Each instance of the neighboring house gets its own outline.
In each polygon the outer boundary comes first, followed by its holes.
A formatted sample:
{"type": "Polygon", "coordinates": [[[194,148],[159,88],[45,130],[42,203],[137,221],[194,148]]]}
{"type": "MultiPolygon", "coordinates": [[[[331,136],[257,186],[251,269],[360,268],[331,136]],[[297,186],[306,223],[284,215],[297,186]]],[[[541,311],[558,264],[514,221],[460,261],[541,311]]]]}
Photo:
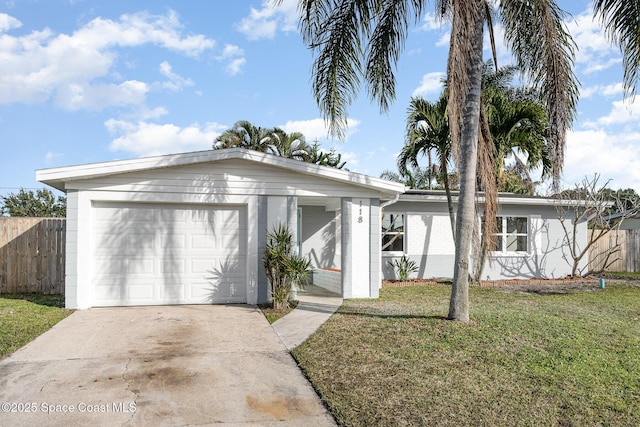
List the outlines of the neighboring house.
{"type": "MultiPolygon", "coordinates": [[[[243,149],[234,148],[38,170],[37,180],[67,193],[66,307],[80,309],[99,306],[223,303],[259,303],[269,301],[269,288],[262,266],[262,255],[268,232],[277,224],[286,223],[295,234],[300,253],[310,258],[315,269],[314,283],[348,297],[376,298],[383,278],[395,278],[386,262],[405,254],[419,263],[419,277],[448,277],[452,276],[454,247],[444,194],[439,192],[405,191],[404,185],[338,169],[325,167],[243,149]]],[[[562,237],[552,199],[501,196],[502,251],[491,255],[493,262],[487,264],[482,278],[561,277],[570,272],[568,264],[562,257],[562,237]]]]}
{"type": "Polygon", "coordinates": [[[631,209],[622,213],[618,212],[604,217],[603,221],[612,223],[611,226],[620,222],[620,218],[624,217],[619,225],[616,229],[623,230],[640,230],[640,211],[637,209],[631,209]]]}

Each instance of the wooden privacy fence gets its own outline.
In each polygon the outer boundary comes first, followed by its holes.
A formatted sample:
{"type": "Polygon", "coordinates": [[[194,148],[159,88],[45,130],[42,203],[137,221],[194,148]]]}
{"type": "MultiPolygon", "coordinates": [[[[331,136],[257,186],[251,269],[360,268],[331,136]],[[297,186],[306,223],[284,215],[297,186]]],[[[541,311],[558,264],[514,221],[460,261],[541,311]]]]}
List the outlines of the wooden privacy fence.
{"type": "Polygon", "coordinates": [[[0,294],[17,293],[63,294],[65,277],[65,253],[66,219],[50,218],[0,218],[0,294]]]}
{"type": "MultiPolygon", "coordinates": [[[[615,246],[617,241],[620,246],[620,250],[609,257],[609,262],[616,260],[606,268],[606,271],[613,272],[640,272],[640,230],[619,230],[617,231],[612,231],[595,243],[589,250],[589,266],[591,271],[597,271],[601,269],[605,260],[604,254],[611,248],[615,246]]],[[[589,229],[589,234],[593,231],[589,229]]]]}

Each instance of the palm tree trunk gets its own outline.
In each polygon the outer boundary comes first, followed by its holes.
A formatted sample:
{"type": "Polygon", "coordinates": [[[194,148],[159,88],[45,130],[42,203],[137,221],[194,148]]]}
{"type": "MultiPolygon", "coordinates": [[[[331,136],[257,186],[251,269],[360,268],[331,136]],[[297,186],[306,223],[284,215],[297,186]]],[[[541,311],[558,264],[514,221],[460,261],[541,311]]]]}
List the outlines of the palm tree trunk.
{"type": "MultiPolygon", "coordinates": [[[[468,295],[470,251],[476,217],[475,212],[475,200],[478,141],[482,66],[483,20],[479,17],[471,24],[474,28],[469,31],[472,47],[469,51],[469,56],[466,69],[468,86],[465,91],[462,107],[462,119],[460,139],[460,191],[457,209],[456,226],[456,245],[453,283],[448,318],[452,320],[463,322],[469,322],[469,308],[468,295]]],[[[454,122],[453,126],[459,125],[454,122]]]]}

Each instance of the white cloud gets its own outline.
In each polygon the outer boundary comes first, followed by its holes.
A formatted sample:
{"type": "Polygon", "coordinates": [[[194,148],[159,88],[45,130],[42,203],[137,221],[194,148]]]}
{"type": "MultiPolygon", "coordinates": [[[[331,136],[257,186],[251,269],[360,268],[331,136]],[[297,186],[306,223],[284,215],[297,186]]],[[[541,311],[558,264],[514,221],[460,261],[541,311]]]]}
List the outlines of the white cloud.
{"type": "Polygon", "coordinates": [[[0,33],[7,31],[12,29],[21,27],[22,25],[21,21],[11,16],[4,13],[0,13],[0,33]]]}
{"type": "Polygon", "coordinates": [[[58,90],[56,98],[56,103],[62,107],[71,110],[79,110],[83,109],[94,110],[100,110],[107,107],[129,105],[138,105],[143,103],[149,88],[144,82],[135,81],[126,81],[120,84],[99,84],[95,85],[81,84],[70,84],[62,86],[58,90]]]}
{"type": "Polygon", "coordinates": [[[450,44],[450,32],[448,32],[444,34],[436,41],[435,46],[438,47],[448,47],[450,44]]]}
{"type": "Polygon", "coordinates": [[[618,50],[610,43],[601,26],[593,16],[593,11],[590,6],[586,11],[574,18],[567,21],[566,25],[574,40],[577,46],[576,55],[576,63],[584,68],[584,73],[591,73],[603,70],[612,66],[620,62],[620,55],[618,50]]]}
{"type": "Polygon", "coordinates": [[[48,151],[45,155],[45,164],[49,165],[52,164],[55,159],[64,156],[60,153],[59,153],[48,151]]]}
{"type": "Polygon", "coordinates": [[[418,27],[418,30],[427,32],[437,30],[442,30],[444,26],[449,24],[446,24],[438,18],[434,14],[427,12],[424,16],[421,23],[418,27]]]}
{"type": "Polygon", "coordinates": [[[275,6],[271,0],[264,0],[260,9],[251,8],[248,16],[241,19],[236,25],[236,29],[245,35],[249,40],[268,39],[273,39],[277,31],[288,32],[296,31],[298,19],[297,4],[298,6],[298,0],[283,0],[279,6],[275,6]]]}
{"type": "Polygon", "coordinates": [[[346,167],[351,170],[356,171],[356,168],[359,163],[359,159],[363,156],[359,153],[351,152],[344,152],[340,150],[340,147],[333,147],[341,156],[341,161],[346,162],[346,167]]]}
{"type": "Polygon", "coordinates": [[[160,73],[169,79],[168,81],[162,83],[162,87],[170,90],[176,92],[180,90],[186,86],[193,86],[194,84],[193,80],[180,76],[176,74],[172,71],[172,66],[166,61],[164,61],[160,64],[159,69],[160,73]]]}
{"type": "Polygon", "coordinates": [[[448,47],[450,38],[450,23],[446,20],[441,20],[431,13],[427,12],[424,16],[421,22],[417,28],[418,31],[427,32],[438,32],[442,33],[438,39],[435,44],[436,47],[448,47]]]}
{"type": "Polygon", "coordinates": [[[239,58],[232,60],[225,68],[226,72],[232,76],[238,74],[242,69],[242,68],[246,63],[246,59],[244,58],[239,58]]]}
{"type": "Polygon", "coordinates": [[[423,76],[420,85],[413,91],[412,96],[425,96],[434,94],[438,94],[442,91],[443,87],[442,79],[445,78],[446,74],[442,72],[431,72],[423,76]]]}
{"type": "Polygon", "coordinates": [[[612,102],[612,108],[608,114],[599,118],[594,122],[589,122],[585,123],[586,127],[593,127],[617,125],[628,123],[637,123],[640,118],[640,104],[637,104],[631,101],[624,101],[620,100],[612,102]]]}
{"type": "Polygon", "coordinates": [[[213,141],[223,131],[228,127],[215,123],[207,123],[203,126],[196,123],[183,127],[172,124],[156,124],[143,121],[133,122],[111,119],[104,123],[110,133],[120,135],[111,142],[109,148],[113,151],[125,151],[140,156],[144,156],[203,150],[211,149],[213,141]]]}
{"type": "Polygon", "coordinates": [[[244,57],[244,50],[237,46],[236,45],[226,44],[221,55],[216,58],[220,61],[228,61],[228,62],[225,68],[225,71],[232,76],[237,74],[242,70],[242,66],[246,65],[246,60],[244,57]]]}
{"type": "Polygon", "coordinates": [[[603,181],[611,179],[610,188],[633,188],[640,192],[640,153],[637,148],[637,144],[640,139],[640,133],[636,132],[632,133],[618,134],[608,133],[603,130],[570,131],[567,136],[567,144],[563,180],[568,187],[581,180],[586,176],[591,177],[596,172],[600,174],[603,181]]]}
{"type": "Polygon", "coordinates": [[[165,15],[151,15],[145,12],[139,12],[131,15],[127,14],[121,16],[118,23],[108,19],[96,18],[71,36],[76,45],[98,50],[113,46],[137,46],[150,43],[191,56],[196,57],[206,50],[214,46],[215,42],[203,35],[192,35],[184,37],[180,34],[181,24],[176,11],[170,11],[165,15]]]}
{"type": "Polygon", "coordinates": [[[582,88],[580,90],[580,94],[581,98],[591,98],[594,94],[602,96],[614,96],[618,95],[623,94],[624,90],[622,83],[614,83],[616,84],[602,85],[598,85],[582,88]]]}
{"type": "MultiPolygon", "coordinates": [[[[496,53],[498,61],[498,66],[500,67],[504,65],[513,63],[513,57],[510,49],[505,43],[505,32],[504,25],[500,23],[494,23],[493,29],[496,48],[496,53]]],[[[487,30],[485,31],[483,43],[483,49],[485,53],[485,58],[493,60],[493,55],[490,36],[487,30]]]]}
{"type": "MultiPolygon", "coordinates": [[[[308,120],[289,121],[279,127],[288,133],[296,132],[300,132],[305,135],[305,137],[308,142],[312,142],[315,140],[328,140],[328,128],[325,122],[322,118],[316,118],[308,120]]],[[[356,119],[347,119],[347,128],[345,131],[345,138],[347,139],[352,135],[357,132],[360,124],[360,121],[356,119]]]]}
{"type": "Polygon", "coordinates": [[[3,65],[0,75],[0,104],[44,102],[55,96],[58,103],[65,108],[96,108],[95,103],[87,101],[87,94],[101,94],[96,96],[119,105],[124,103],[145,101],[140,96],[141,86],[133,86],[128,81],[115,81],[110,84],[103,82],[93,87],[94,81],[100,78],[120,78],[113,72],[117,57],[116,48],[131,47],[152,44],[190,56],[195,57],[214,46],[214,41],[202,35],[183,36],[177,14],[171,11],[164,15],[153,15],[142,13],[121,16],[118,21],[96,18],[72,34],[56,34],[47,29],[16,37],[6,34],[0,35],[0,59],[3,65]],[[109,96],[102,94],[108,88],[119,91],[119,95],[109,96]]]}
{"type": "Polygon", "coordinates": [[[590,74],[605,70],[617,64],[622,64],[622,58],[612,58],[605,61],[598,61],[590,62],[583,70],[584,74],[590,74]]]}
{"type": "Polygon", "coordinates": [[[162,116],[168,114],[168,111],[163,107],[158,107],[151,109],[145,106],[143,106],[135,113],[135,117],[139,120],[157,119],[162,116]]]}

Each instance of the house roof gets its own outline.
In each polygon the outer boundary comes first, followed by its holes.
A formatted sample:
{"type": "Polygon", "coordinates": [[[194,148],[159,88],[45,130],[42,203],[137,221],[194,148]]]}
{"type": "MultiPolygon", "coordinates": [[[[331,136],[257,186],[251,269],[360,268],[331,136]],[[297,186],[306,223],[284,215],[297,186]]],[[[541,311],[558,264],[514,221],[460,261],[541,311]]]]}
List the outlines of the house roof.
{"type": "MultiPolygon", "coordinates": [[[[498,203],[505,205],[549,206],[571,206],[584,204],[583,202],[574,200],[560,200],[556,198],[537,196],[527,196],[510,193],[498,193],[498,203]]],[[[421,201],[446,202],[446,192],[443,190],[422,190],[409,189],[405,193],[400,195],[399,201],[421,201]]],[[[451,191],[453,202],[457,202],[459,191],[451,191]]],[[[483,193],[479,193],[479,202],[483,202],[484,198],[483,193]]]]}
{"type": "Polygon", "coordinates": [[[402,184],[368,176],[363,174],[304,162],[264,153],[240,148],[233,148],[165,155],[126,160],[111,161],[36,170],[36,176],[37,180],[64,192],[67,182],[76,181],[140,171],[167,168],[234,159],[239,159],[271,166],[299,173],[318,176],[327,179],[350,184],[378,191],[385,197],[393,197],[405,191],[405,186],[402,184]]]}

